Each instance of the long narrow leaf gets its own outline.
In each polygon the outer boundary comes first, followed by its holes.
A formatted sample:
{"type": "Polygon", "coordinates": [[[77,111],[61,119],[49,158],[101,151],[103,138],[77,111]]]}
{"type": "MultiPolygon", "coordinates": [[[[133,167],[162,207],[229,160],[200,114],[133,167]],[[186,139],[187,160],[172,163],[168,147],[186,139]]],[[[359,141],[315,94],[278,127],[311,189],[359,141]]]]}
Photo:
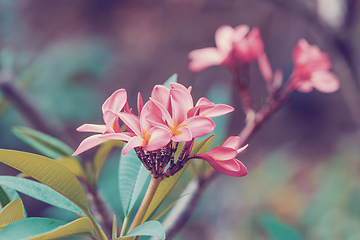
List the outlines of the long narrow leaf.
{"type": "Polygon", "coordinates": [[[89,208],[85,193],[80,183],[73,173],[66,167],[64,165],[53,160],[39,155],[17,151],[0,149],[0,161],[12,167],[29,175],[35,179],[45,184],[61,194],[74,203],[83,210],[89,211],[89,208]]]}
{"type": "Polygon", "coordinates": [[[180,197],[164,209],[151,220],[157,221],[158,220],[167,212],[181,199],[185,196],[189,194],[191,193],[189,193],[187,194],[186,194],[180,197]]]}
{"type": "Polygon", "coordinates": [[[72,156],[73,150],[67,145],[61,141],[48,135],[32,129],[18,126],[13,128],[12,130],[15,135],[26,143],[31,146],[38,151],[48,157],[55,159],[66,156],[72,156]]]}
{"type": "Polygon", "coordinates": [[[136,155],[135,151],[131,151],[124,155],[120,155],[119,174],[119,181],[120,199],[124,213],[126,216],[132,209],[142,190],[150,178],[151,177],[150,172],[146,170],[146,169],[136,155]]]}
{"type": "Polygon", "coordinates": [[[165,233],[164,231],[161,223],[157,221],[149,221],[140,225],[134,229],[128,234],[127,235],[116,239],[120,239],[137,236],[155,236],[161,239],[165,239],[165,233]]]}
{"type": "Polygon", "coordinates": [[[0,186],[0,207],[2,208],[6,206],[7,204],[11,202],[11,199],[10,198],[4,189],[0,186]]]}
{"type": "Polygon", "coordinates": [[[81,218],[76,220],[75,220],[65,225],[61,226],[58,227],[49,232],[44,233],[27,239],[30,240],[45,240],[43,239],[49,240],[58,239],[67,237],[80,236],[86,236],[91,238],[92,239],[96,239],[96,238],[93,234],[93,230],[91,222],[88,218],[81,218]]]}
{"type": "Polygon", "coordinates": [[[27,218],[14,222],[6,226],[0,233],[0,239],[19,240],[28,239],[29,237],[48,232],[56,228],[67,224],[67,222],[59,220],[47,218],[27,218]]]}
{"type": "Polygon", "coordinates": [[[178,75],[176,74],[174,74],[168,78],[163,84],[163,86],[168,87],[166,88],[170,88],[170,83],[177,82],[177,77],[178,75]]]}
{"type": "Polygon", "coordinates": [[[65,209],[79,214],[85,216],[82,210],[72,202],[59,193],[47,186],[41,183],[26,179],[10,176],[0,176],[0,184],[10,187],[18,191],[31,197],[57,207],[65,209]]]}
{"type": "Polygon", "coordinates": [[[22,202],[21,199],[16,199],[12,201],[9,204],[4,207],[0,213],[0,230],[2,229],[9,224],[14,222],[25,218],[25,216],[24,207],[22,202]]]}
{"type": "Polygon", "coordinates": [[[170,191],[178,181],[185,171],[189,164],[189,162],[185,164],[185,166],[179,172],[172,176],[163,180],[160,184],[151,202],[149,207],[146,212],[142,222],[144,222],[147,220],[151,218],[151,217],[160,206],[170,191]]]}

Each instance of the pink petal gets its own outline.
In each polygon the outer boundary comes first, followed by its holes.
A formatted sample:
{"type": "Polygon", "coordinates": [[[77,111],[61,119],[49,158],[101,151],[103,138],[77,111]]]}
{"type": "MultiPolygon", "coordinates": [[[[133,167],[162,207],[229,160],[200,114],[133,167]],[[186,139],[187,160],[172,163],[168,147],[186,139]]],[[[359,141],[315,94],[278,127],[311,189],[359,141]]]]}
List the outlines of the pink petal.
{"type": "Polygon", "coordinates": [[[228,137],[226,141],[222,144],[222,147],[227,147],[237,150],[240,146],[240,138],[237,136],[232,136],[228,137]]]}
{"type": "Polygon", "coordinates": [[[247,25],[242,24],[244,25],[240,25],[236,27],[235,27],[234,31],[233,40],[236,42],[241,40],[249,33],[250,29],[251,28],[247,25]]]}
{"type": "Polygon", "coordinates": [[[76,129],[78,130],[76,131],[83,132],[88,132],[103,133],[105,131],[106,127],[106,125],[89,124],[84,124],[76,129]]]}
{"type": "Polygon", "coordinates": [[[118,115],[122,121],[126,124],[126,126],[130,128],[135,134],[139,136],[141,135],[140,122],[139,118],[131,113],[119,112],[118,115]]]}
{"type": "Polygon", "coordinates": [[[141,137],[135,136],[133,137],[132,137],[124,147],[122,151],[122,153],[124,156],[127,152],[136,147],[143,146],[145,142],[141,137]]]}
{"type": "MultiPolygon", "coordinates": [[[[114,112],[113,111],[108,109],[109,110],[105,110],[103,114],[103,119],[106,125],[106,129],[105,132],[114,132],[113,127],[114,123],[118,120],[118,115],[114,112]]],[[[117,130],[119,130],[118,128],[117,130]]],[[[121,130],[120,131],[121,133],[121,130]]]]}
{"type": "Polygon", "coordinates": [[[190,141],[193,137],[191,132],[189,128],[184,126],[182,127],[177,128],[175,133],[173,133],[171,140],[175,142],[185,142],[190,141]]]}
{"type": "Polygon", "coordinates": [[[162,117],[162,119],[164,119],[169,125],[173,126],[174,124],[174,122],[169,112],[161,103],[154,99],[150,98],[151,103],[152,102],[157,106],[161,113],[162,117]]]}
{"type": "Polygon", "coordinates": [[[83,152],[88,150],[106,141],[108,141],[108,139],[105,139],[99,138],[103,135],[99,134],[95,134],[97,135],[93,135],[85,139],[81,142],[79,146],[73,154],[73,156],[76,156],[82,153],[83,152]]]}
{"type": "Polygon", "coordinates": [[[182,85],[178,83],[170,83],[171,87],[170,93],[174,100],[175,100],[180,103],[186,111],[186,113],[189,109],[193,108],[193,100],[189,90],[182,85]]]}
{"type": "Polygon", "coordinates": [[[202,49],[194,50],[190,52],[188,56],[191,60],[189,64],[189,68],[191,71],[198,72],[212,66],[221,65],[228,55],[221,52],[216,48],[204,48],[202,49]]]}
{"type": "MultiPolygon", "coordinates": [[[[180,101],[180,103],[175,100],[171,97],[172,115],[172,119],[174,120],[174,124],[179,124],[183,122],[187,117],[187,115],[186,111],[181,103],[180,101]]],[[[175,125],[174,127],[176,127],[175,125]]]]}
{"type": "Polygon", "coordinates": [[[237,154],[238,154],[244,151],[248,146],[248,144],[243,147],[237,150],[237,154]]]}
{"type": "Polygon", "coordinates": [[[201,97],[197,102],[195,106],[206,105],[215,105],[214,103],[210,102],[207,98],[203,97],[201,97]]]}
{"type": "Polygon", "coordinates": [[[146,139],[149,135],[150,136],[149,141],[147,144],[148,145],[144,147],[144,150],[149,151],[153,151],[161,148],[168,144],[170,140],[171,136],[170,132],[165,130],[161,128],[153,127],[147,133],[146,139]]]}
{"type": "Polygon", "coordinates": [[[204,116],[210,118],[221,116],[229,113],[234,111],[234,108],[228,105],[222,104],[216,104],[214,107],[206,109],[203,111],[202,112],[200,108],[200,116],[204,116]]]}
{"type": "Polygon", "coordinates": [[[266,53],[264,53],[260,55],[258,59],[258,65],[261,73],[266,83],[267,82],[268,84],[272,84],[273,77],[273,73],[268,59],[266,53]]]}
{"type": "Polygon", "coordinates": [[[246,167],[239,161],[236,158],[224,161],[217,161],[212,158],[209,156],[204,155],[200,157],[204,160],[205,160],[217,171],[230,176],[239,177],[245,176],[247,173],[246,167]]]}
{"type": "Polygon", "coordinates": [[[235,158],[237,154],[237,151],[234,149],[229,147],[225,147],[221,146],[222,147],[215,147],[208,152],[203,155],[207,155],[213,158],[214,160],[221,161],[229,160],[235,158]]]}
{"type": "Polygon", "coordinates": [[[203,136],[207,134],[208,134],[214,130],[215,126],[214,122],[209,118],[201,116],[195,116],[185,120],[182,124],[181,122],[181,126],[185,126],[189,128],[191,132],[193,138],[195,138],[203,136]]]}
{"type": "Polygon", "coordinates": [[[313,84],[314,88],[316,88],[318,91],[326,93],[331,93],[337,91],[340,87],[340,82],[336,75],[330,72],[326,71],[317,71],[319,72],[314,72],[312,75],[311,80],[313,84]]]}
{"type": "Polygon", "coordinates": [[[125,89],[120,89],[116,91],[103,103],[102,110],[104,112],[107,110],[111,110],[115,112],[120,111],[121,111],[127,101],[127,94],[125,89]]]}
{"type": "Polygon", "coordinates": [[[165,109],[169,111],[170,109],[170,89],[162,85],[156,85],[153,89],[151,94],[151,98],[157,101],[162,104],[165,108],[165,109]]]}
{"type": "Polygon", "coordinates": [[[101,136],[100,137],[101,139],[114,140],[120,140],[126,142],[128,142],[131,138],[135,136],[135,134],[130,132],[124,132],[120,133],[114,133],[104,134],[101,136]]]}
{"type": "Polygon", "coordinates": [[[215,41],[217,48],[221,50],[222,51],[230,51],[232,48],[232,40],[234,32],[234,30],[231,26],[227,25],[222,25],[224,26],[219,27],[215,33],[215,41]]]}
{"type": "Polygon", "coordinates": [[[140,116],[143,106],[144,106],[143,99],[140,92],[139,91],[137,101],[138,115],[140,116]]]}

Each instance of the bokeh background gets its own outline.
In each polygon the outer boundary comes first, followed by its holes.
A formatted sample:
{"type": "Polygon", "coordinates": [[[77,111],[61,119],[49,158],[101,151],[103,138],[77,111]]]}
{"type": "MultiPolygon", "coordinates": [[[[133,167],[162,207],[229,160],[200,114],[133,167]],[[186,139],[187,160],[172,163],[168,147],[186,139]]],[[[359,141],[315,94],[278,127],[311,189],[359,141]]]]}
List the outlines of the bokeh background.
{"type": "MultiPolygon", "coordinates": [[[[199,73],[188,71],[188,53],[195,49],[214,46],[214,34],[217,28],[224,24],[235,26],[242,24],[259,27],[265,44],[265,49],[273,68],[282,69],[286,80],[292,70],[292,50],[300,38],[305,38],[312,44],[316,44],[330,55],[334,73],[341,79],[341,89],[333,94],[326,94],[315,91],[307,94],[296,92],[285,106],[275,113],[250,140],[248,149],[240,158],[248,168],[249,174],[243,178],[220,177],[210,185],[189,222],[176,239],[197,239],[286,240],[290,239],[339,240],[360,240],[360,210],[359,151],[360,97],[359,93],[360,65],[360,2],[355,0],[167,0],[156,1],[138,0],[66,0],[58,1],[36,0],[20,1],[0,0],[0,58],[2,78],[0,84],[0,147],[4,148],[35,152],[10,132],[13,126],[28,126],[47,133],[64,141],[74,149],[87,134],[75,132],[76,127],[84,123],[102,123],[101,104],[117,88],[127,88],[130,106],[135,106],[137,91],[147,98],[155,84],[161,84],[175,72],[179,75],[178,81],[187,86],[192,86],[195,100],[202,96],[206,96],[212,88],[225,88],[232,105],[236,108],[227,127],[228,134],[237,135],[244,126],[244,118],[239,100],[231,85],[231,76],[224,67],[213,67],[199,73]],[[17,99],[4,94],[4,81],[10,81],[16,92],[35,110],[37,116],[31,116],[17,103],[17,99]]],[[[257,109],[267,101],[266,89],[255,63],[251,70],[251,93],[257,109]]],[[[41,216],[54,214],[52,210],[45,210],[42,204],[27,198],[25,202],[29,216],[41,216]]],[[[0,174],[15,175],[16,171],[1,165],[0,174]]],[[[185,185],[187,176],[179,185],[185,185]]]]}

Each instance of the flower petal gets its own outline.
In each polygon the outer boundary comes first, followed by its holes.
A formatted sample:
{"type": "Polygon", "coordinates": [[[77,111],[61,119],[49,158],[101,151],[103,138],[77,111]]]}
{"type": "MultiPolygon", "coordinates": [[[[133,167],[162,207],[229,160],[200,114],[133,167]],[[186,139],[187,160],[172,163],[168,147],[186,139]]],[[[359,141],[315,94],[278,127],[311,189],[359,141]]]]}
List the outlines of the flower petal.
{"type": "Polygon", "coordinates": [[[88,132],[103,133],[105,131],[106,127],[106,125],[90,124],[84,124],[82,125],[76,129],[77,131],[82,132],[88,132]]]}
{"type": "Polygon", "coordinates": [[[191,51],[188,56],[191,60],[189,64],[189,68],[191,71],[198,72],[203,70],[209,67],[217,65],[221,65],[224,60],[225,60],[227,56],[228,55],[221,52],[216,48],[212,47],[208,48],[205,48],[191,51]]]}
{"type": "Polygon", "coordinates": [[[226,140],[222,145],[222,147],[227,147],[237,150],[240,146],[240,137],[236,136],[231,136],[226,139],[226,140]]]}
{"type": "Polygon", "coordinates": [[[132,137],[124,147],[122,151],[122,153],[124,156],[127,152],[136,147],[143,146],[145,142],[141,137],[135,136],[133,137],[132,137]]]}
{"type": "Polygon", "coordinates": [[[137,135],[139,136],[141,135],[140,122],[139,118],[133,114],[124,112],[121,112],[117,113],[120,118],[126,125],[128,127],[137,135]]]}
{"type": "Polygon", "coordinates": [[[170,93],[174,100],[175,100],[179,103],[181,103],[181,104],[186,111],[186,113],[189,109],[193,108],[193,100],[189,90],[185,87],[182,85],[178,83],[170,83],[171,87],[170,93]]]}
{"type": "Polygon", "coordinates": [[[151,98],[157,101],[162,104],[165,108],[166,110],[170,111],[170,89],[162,85],[156,85],[153,89],[151,94],[151,98]]]}
{"type": "Polygon", "coordinates": [[[189,128],[191,132],[193,138],[195,138],[203,136],[208,134],[214,130],[215,126],[215,124],[210,118],[201,116],[195,116],[185,120],[182,124],[181,122],[181,126],[185,126],[189,128]]]}
{"type": "Polygon", "coordinates": [[[330,72],[326,71],[317,71],[319,72],[314,72],[312,75],[311,80],[313,84],[314,88],[316,88],[318,91],[326,93],[331,93],[337,91],[340,87],[340,82],[336,75],[330,72]]]}
{"type": "Polygon", "coordinates": [[[76,150],[73,154],[73,156],[76,156],[87,150],[88,150],[106,141],[108,141],[108,139],[105,139],[99,138],[103,135],[99,134],[95,134],[97,135],[93,135],[83,140],[80,144],[76,150]]]}
{"type": "Polygon", "coordinates": [[[190,141],[193,137],[191,132],[189,128],[184,126],[182,127],[177,128],[175,133],[173,133],[171,140],[175,142],[185,142],[190,141]]]}
{"type": "Polygon", "coordinates": [[[124,132],[120,133],[114,133],[104,134],[101,136],[100,137],[101,139],[116,140],[120,140],[126,142],[128,142],[131,138],[135,136],[135,134],[130,132],[124,132]]]}
{"type": "Polygon", "coordinates": [[[111,110],[115,112],[120,111],[121,111],[127,101],[127,93],[125,89],[120,89],[116,91],[103,103],[102,109],[103,113],[107,110],[111,110]]]}
{"type": "Polygon", "coordinates": [[[161,148],[168,144],[170,140],[171,136],[170,132],[161,128],[153,127],[147,133],[147,135],[150,135],[149,141],[145,147],[144,146],[144,150],[149,151],[153,151],[161,148]]]}
{"type": "Polygon", "coordinates": [[[233,39],[234,30],[231,26],[227,25],[223,25],[216,30],[215,35],[215,41],[217,48],[221,50],[222,51],[231,51],[232,47],[232,37],[233,39]]]}
{"type": "Polygon", "coordinates": [[[221,146],[222,147],[215,147],[203,155],[207,155],[213,158],[214,160],[219,161],[223,161],[232,159],[236,157],[237,153],[238,152],[234,149],[229,147],[225,147],[221,146]]]}
{"type": "Polygon", "coordinates": [[[200,107],[200,116],[204,116],[210,118],[221,116],[229,113],[234,111],[234,108],[228,105],[224,104],[217,104],[211,108],[208,108],[202,111],[200,107]]]}

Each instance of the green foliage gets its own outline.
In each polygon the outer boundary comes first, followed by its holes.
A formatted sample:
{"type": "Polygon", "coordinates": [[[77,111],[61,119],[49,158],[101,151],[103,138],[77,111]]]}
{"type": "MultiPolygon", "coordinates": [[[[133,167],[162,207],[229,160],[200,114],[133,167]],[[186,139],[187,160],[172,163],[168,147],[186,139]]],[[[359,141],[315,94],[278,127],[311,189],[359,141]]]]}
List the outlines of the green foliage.
{"type": "Polygon", "coordinates": [[[12,167],[29,175],[35,179],[41,182],[50,187],[64,196],[75,204],[79,207],[84,211],[89,211],[89,208],[85,193],[80,183],[72,172],[66,167],[60,163],[48,158],[39,155],[16,151],[10,150],[0,150],[0,154],[1,156],[0,161],[12,167]]]}
{"type": "Polygon", "coordinates": [[[0,207],[2,208],[6,206],[7,204],[11,202],[11,199],[10,198],[3,188],[0,185],[0,207]]]}
{"type": "Polygon", "coordinates": [[[178,75],[176,74],[174,74],[168,78],[163,84],[163,86],[168,87],[166,88],[170,88],[170,83],[177,82],[177,77],[178,75]]]}
{"type": "Polygon", "coordinates": [[[259,217],[259,221],[262,226],[272,240],[302,240],[304,239],[298,231],[293,227],[276,219],[276,217],[269,213],[264,213],[259,217]]]}
{"type": "Polygon", "coordinates": [[[138,236],[155,236],[161,239],[165,239],[165,233],[164,231],[161,223],[157,221],[149,221],[140,225],[135,228],[128,234],[122,237],[115,239],[121,239],[129,237],[138,236]]]}
{"type": "Polygon", "coordinates": [[[77,206],[72,202],[66,198],[62,195],[51,188],[43,184],[30,180],[16,177],[8,176],[0,176],[0,184],[10,187],[20,192],[38,200],[42,201],[51,205],[71,211],[81,215],[85,216],[84,212],[77,206]]]}
{"type": "Polygon", "coordinates": [[[21,200],[22,199],[16,199],[12,201],[3,208],[0,213],[0,230],[2,229],[9,224],[13,223],[14,222],[25,218],[25,213],[23,204],[21,200]]]}
{"type": "Polygon", "coordinates": [[[22,127],[18,126],[13,128],[12,130],[15,135],[26,143],[34,148],[38,151],[46,156],[51,158],[56,159],[67,156],[71,156],[74,151],[67,145],[61,141],[48,135],[32,129],[26,127],[22,127]]]}
{"type": "Polygon", "coordinates": [[[132,210],[136,201],[140,195],[143,189],[149,181],[151,177],[150,172],[146,169],[138,158],[134,150],[133,150],[124,155],[120,155],[119,174],[119,183],[120,199],[124,213],[124,215],[128,215],[132,210]]]}
{"type": "Polygon", "coordinates": [[[89,219],[85,218],[78,219],[70,223],[59,220],[47,218],[25,218],[27,219],[20,220],[6,226],[0,233],[0,239],[6,239],[19,240],[26,239],[30,240],[51,239],[57,239],[65,237],[75,236],[79,236],[81,235],[90,237],[92,239],[96,239],[92,233],[92,228],[91,223],[89,219]]]}

